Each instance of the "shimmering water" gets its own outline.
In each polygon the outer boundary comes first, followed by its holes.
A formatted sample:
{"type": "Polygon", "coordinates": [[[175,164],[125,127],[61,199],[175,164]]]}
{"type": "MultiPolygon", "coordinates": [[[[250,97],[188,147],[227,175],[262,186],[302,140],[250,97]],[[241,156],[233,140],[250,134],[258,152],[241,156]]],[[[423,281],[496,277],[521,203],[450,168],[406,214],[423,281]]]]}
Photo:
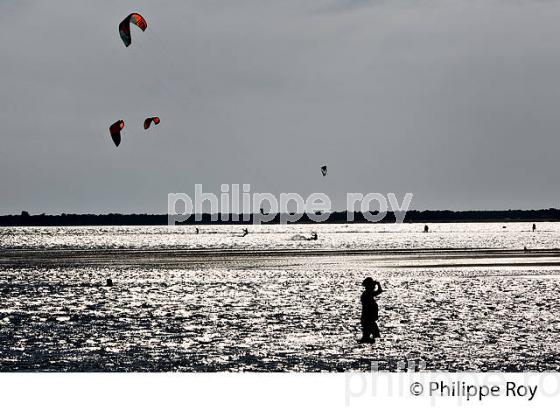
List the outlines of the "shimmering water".
{"type": "Polygon", "coordinates": [[[379,361],[380,367],[394,370],[401,359],[425,360],[428,369],[453,370],[560,370],[560,303],[558,296],[560,289],[560,223],[539,223],[537,232],[531,232],[531,223],[517,224],[430,224],[431,233],[422,234],[422,225],[354,225],[249,227],[250,235],[240,238],[241,227],[202,226],[198,236],[192,227],[84,227],[62,228],[0,228],[0,370],[101,371],[332,371],[369,368],[371,361],[379,361]],[[379,298],[382,339],[374,346],[358,344],[360,282],[366,275],[380,280],[387,291],[379,298]],[[320,235],[317,241],[304,240],[313,229],[320,235]],[[113,278],[114,287],[103,287],[107,278],[113,278]]]}
{"type": "Polygon", "coordinates": [[[200,234],[196,236],[194,226],[156,226],[140,227],[130,226],[108,227],[40,227],[0,228],[0,248],[51,249],[163,249],[177,248],[186,249],[234,249],[249,250],[272,249],[376,249],[461,248],[486,248],[521,249],[525,246],[532,248],[560,248],[560,223],[539,223],[537,232],[532,233],[531,223],[486,223],[481,224],[467,223],[463,224],[430,224],[430,234],[423,233],[423,224],[386,224],[370,225],[364,224],[342,225],[307,225],[287,226],[283,225],[247,226],[251,234],[240,238],[243,226],[199,226],[200,234]],[[318,232],[318,241],[305,241],[312,231],[318,232]]]}

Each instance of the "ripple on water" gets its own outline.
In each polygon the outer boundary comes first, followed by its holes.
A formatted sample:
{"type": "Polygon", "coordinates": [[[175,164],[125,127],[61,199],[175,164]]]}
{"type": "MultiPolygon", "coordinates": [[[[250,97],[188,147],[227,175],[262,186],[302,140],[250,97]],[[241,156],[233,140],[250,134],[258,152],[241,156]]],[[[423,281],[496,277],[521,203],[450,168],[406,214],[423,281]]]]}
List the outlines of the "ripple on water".
{"type": "Polygon", "coordinates": [[[493,269],[410,269],[399,272],[357,264],[352,271],[341,271],[340,266],[315,260],[308,264],[286,263],[286,269],[253,266],[249,269],[239,269],[224,262],[207,269],[122,268],[116,271],[108,267],[4,270],[0,278],[0,369],[5,370],[205,371],[306,371],[368,369],[372,361],[379,361],[381,368],[395,369],[400,359],[425,360],[428,369],[453,370],[560,370],[559,305],[560,278],[553,268],[506,271],[493,269]],[[360,282],[366,274],[381,279],[387,291],[380,299],[382,337],[375,346],[358,345],[360,282]],[[107,277],[112,277],[115,285],[109,288],[102,285],[107,277]]]}

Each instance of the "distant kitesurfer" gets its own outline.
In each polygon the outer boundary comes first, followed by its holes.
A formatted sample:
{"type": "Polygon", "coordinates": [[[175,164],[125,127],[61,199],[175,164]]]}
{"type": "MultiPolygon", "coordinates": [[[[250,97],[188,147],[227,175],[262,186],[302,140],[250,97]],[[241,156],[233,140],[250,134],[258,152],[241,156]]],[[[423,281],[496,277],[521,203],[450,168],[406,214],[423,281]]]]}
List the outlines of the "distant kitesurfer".
{"type": "Polygon", "coordinates": [[[535,223],[533,223],[532,227],[532,231],[535,232],[537,228],[535,223]]]}
{"type": "Polygon", "coordinates": [[[196,228],[195,229],[195,234],[199,234],[199,232],[200,232],[198,227],[196,228]]]}
{"type": "Polygon", "coordinates": [[[310,240],[316,240],[318,239],[318,235],[314,230],[311,234],[310,240]]]}
{"type": "Polygon", "coordinates": [[[242,233],[241,237],[245,237],[249,232],[247,228],[244,228],[242,233]]]}
{"type": "Polygon", "coordinates": [[[424,233],[428,233],[429,232],[429,228],[428,225],[425,225],[424,228],[424,233]]]}
{"type": "Polygon", "coordinates": [[[381,337],[377,323],[378,319],[378,306],[374,298],[383,292],[381,285],[378,281],[374,281],[371,277],[367,277],[362,283],[365,289],[361,296],[362,311],[361,316],[361,322],[363,334],[362,338],[358,341],[361,343],[374,343],[376,338],[381,337]]]}

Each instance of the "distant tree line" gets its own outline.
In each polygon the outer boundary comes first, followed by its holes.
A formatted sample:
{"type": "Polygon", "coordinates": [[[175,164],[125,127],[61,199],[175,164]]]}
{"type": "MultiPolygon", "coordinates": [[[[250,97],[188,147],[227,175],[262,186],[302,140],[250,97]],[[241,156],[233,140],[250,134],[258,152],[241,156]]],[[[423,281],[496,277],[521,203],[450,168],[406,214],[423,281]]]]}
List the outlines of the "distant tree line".
{"type": "MultiPolygon", "coordinates": [[[[23,211],[18,215],[8,215],[0,216],[0,226],[73,226],[114,225],[168,225],[168,215],[146,214],[89,214],[31,215],[28,211],[23,211]]],[[[552,209],[532,210],[473,211],[452,211],[448,210],[432,211],[407,211],[404,223],[469,222],[529,222],[560,221],[560,210],[551,208],[552,209]]],[[[191,225],[220,224],[252,224],[254,215],[212,214],[202,214],[197,222],[194,215],[180,224],[191,225]]],[[[331,212],[326,221],[321,223],[337,223],[341,224],[360,223],[371,223],[360,213],[355,213],[351,223],[347,218],[347,211],[331,212]]],[[[297,222],[291,222],[290,224],[316,223],[303,213],[297,222]]],[[[378,223],[395,223],[395,215],[390,212],[378,223]]],[[[263,222],[263,224],[280,224],[280,214],[269,222],[263,222]]]]}

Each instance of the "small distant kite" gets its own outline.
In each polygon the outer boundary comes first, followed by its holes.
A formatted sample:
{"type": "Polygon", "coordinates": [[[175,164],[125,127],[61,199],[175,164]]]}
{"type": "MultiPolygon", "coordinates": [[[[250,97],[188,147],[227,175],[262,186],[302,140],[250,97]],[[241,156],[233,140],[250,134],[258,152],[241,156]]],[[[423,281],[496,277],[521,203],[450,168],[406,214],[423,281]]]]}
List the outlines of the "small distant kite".
{"type": "Polygon", "coordinates": [[[325,165],[321,167],[321,172],[323,177],[327,176],[327,166],[325,165]]]}
{"type": "Polygon", "coordinates": [[[110,134],[115,146],[119,146],[121,142],[121,136],[120,132],[124,127],[124,122],[123,120],[119,120],[113,124],[109,127],[110,134]]]}
{"type": "Polygon", "coordinates": [[[119,32],[120,36],[126,47],[130,46],[131,42],[131,34],[130,25],[131,23],[137,26],[143,31],[145,31],[147,27],[147,23],[145,19],[141,15],[137,13],[132,13],[125,18],[119,25],[119,32]]]}
{"type": "Polygon", "coordinates": [[[160,118],[158,117],[148,117],[150,118],[146,118],[144,122],[144,129],[147,130],[153,122],[156,126],[157,125],[160,123],[160,118]]]}

